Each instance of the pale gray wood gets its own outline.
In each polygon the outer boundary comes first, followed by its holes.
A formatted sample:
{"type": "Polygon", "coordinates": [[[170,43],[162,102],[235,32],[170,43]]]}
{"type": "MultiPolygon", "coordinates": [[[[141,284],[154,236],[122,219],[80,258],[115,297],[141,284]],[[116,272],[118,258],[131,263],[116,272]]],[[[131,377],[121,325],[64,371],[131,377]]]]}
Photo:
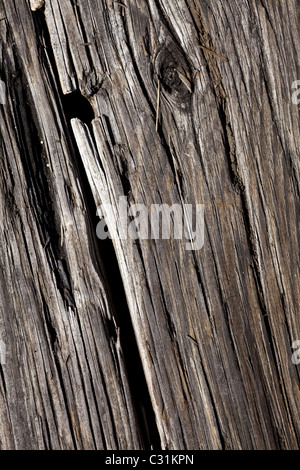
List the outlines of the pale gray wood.
{"type": "MultiPolygon", "coordinates": [[[[299,294],[299,122],[298,108],[291,101],[291,85],[299,76],[299,21],[297,0],[278,1],[270,0],[183,0],[71,1],[45,0],[44,10],[31,11],[27,2],[1,0],[1,55],[6,58],[3,78],[9,87],[8,107],[2,107],[1,133],[3,137],[2,207],[10,210],[3,226],[2,263],[3,290],[1,316],[7,336],[8,357],[18,356],[19,366],[2,367],[5,384],[0,410],[4,425],[1,437],[3,448],[106,448],[139,448],[143,445],[135,415],[135,405],[118,348],[107,334],[104,320],[114,323],[111,301],[90,246],[96,235],[88,232],[85,192],[91,189],[96,207],[104,202],[116,204],[120,195],[127,195],[130,203],[205,204],[205,245],[200,251],[186,252],[184,241],[170,240],[128,241],[114,240],[114,246],[163,449],[299,449],[299,368],[291,362],[292,342],[300,337],[299,294]],[[39,159],[44,176],[41,185],[53,204],[52,234],[57,234],[56,246],[44,231],[36,197],[28,190],[27,154],[39,159]],[[88,177],[89,189],[78,178],[73,163],[76,146],[88,177]],[[68,116],[66,106],[61,107],[55,87],[74,98],[74,116],[68,116]],[[87,123],[75,90],[90,101],[95,119],[87,123]],[[55,359],[43,328],[46,320],[56,332],[55,359]],[[59,273],[60,288],[52,271],[59,270],[58,259],[66,260],[68,281],[59,273]],[[47,367],[51,368],[55,385],[47,385],[47,367]],[[30,349],[38,341],[38,360],[30,349]],[[27,124],[29,109],[36,126],[27,124]],[[157,109],[158,87],[160,91],[159,115],[157,109]],[[31,144],[36,127],[39,137],[31,144]],[[27,252],[20,234],[27,240],[27,252]],[[53,252],[50,263],[46,250],[53,252]],[[50,431],[43,427],[48,418],[50,431]],[[42,37],[41,24],[47,29],[42,37]]],[[[117,221],[116,210],[107,216],[110,229],[117,221]]]]}
{"type": "Polygon", "coordinates": [[[40,40],[36,35],[31,14],[25,2],[4,2],[6,19],[2,21],[1,36],[1,47],[5,62],[3,79],[7,88],[7,104],[0,109],[1,149],[1,292],[0,300],[1,336],[7,346],[6,363],[2,365],[0,442],[3,449],[139,449],[142,442],[118,340],[118,332],[115,315],[103,276],[103,269],[96,249],[79,175],[74,162],[74,149],[67,126],[61,118],[62,113],[57,91],[51,84],[51,67],[39,47],[40,40]],[[15,56],[12,48],[19,52],[15,56]]]}

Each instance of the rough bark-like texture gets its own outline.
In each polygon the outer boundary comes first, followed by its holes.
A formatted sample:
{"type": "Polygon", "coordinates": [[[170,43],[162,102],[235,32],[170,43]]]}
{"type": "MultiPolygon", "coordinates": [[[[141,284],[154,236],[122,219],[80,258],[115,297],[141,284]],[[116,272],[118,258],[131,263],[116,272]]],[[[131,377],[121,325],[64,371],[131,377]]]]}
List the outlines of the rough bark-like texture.
{"type": "Polygon", "coordinates": [[[300,179],[298,107],[291,102],[291,83],[299,77],[299,5],[297,0],[141,0],[47,0],[33,3],[22,0],[0,0],[0,78],[7,86],[7,103],[0,106],[1,208],[1,261],[0,334],[7,347],[5,364],[1,366],[0,420],[0,446],[4,449],[143,449],[157,446],[166,449],[298,449],[300,440],[300,394],[299,367],[291,362],[293,340],[300,339],[299,183],[300,179]],[[202,250],[186,251],[186,240],[123,240],[116,236],[113,245],[118,263],[111,268],[113,251],[96,237],[96,207],[105,202],[113,205],[106,218],[110,231],[118,230],[118,199],[126,194],[129,204],[205,204],[205,241],[202,250]],[[129,309],[117,280],[120,271],[129,309]],[[135,336],[129,336],[132,325],[135,336]]]}

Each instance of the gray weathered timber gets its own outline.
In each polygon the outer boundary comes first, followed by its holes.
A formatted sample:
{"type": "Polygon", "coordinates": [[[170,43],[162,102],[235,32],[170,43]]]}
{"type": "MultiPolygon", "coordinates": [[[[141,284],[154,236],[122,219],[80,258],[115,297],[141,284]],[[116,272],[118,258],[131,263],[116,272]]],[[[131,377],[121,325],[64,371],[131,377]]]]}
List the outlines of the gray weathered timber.
{"type": "MultiPolygon", "coordinates": [[[[1,209],[1,257],[0,334],[7,347],[5,364],[1,365],[0,446],[4,449],[139,449],[154,446],[156,426],[162,449],[299,449],[300,436],[300,395],[299,366],[292,363],[292,342],[300,338],[299,201],[299,108],[291,101],[292,83],[299,78],[299,5],[297,0],[129,0],[46,0],[40,9],[23,0],[0,0],[0,78],[7,86],[7,104],[0,105],[1,209]],[[96,237],[95,208],[105,202],[113,205],[106,218],[111,233],[118,224],[117,202],[125,194],[130,204],[205,204],[205,237],[202,249],[187,252],[184,240],[123,240],[117,237],[113,242],[129,309],[120,311],[113,277],[107,278],[107,260],[96,237]],[[127,331],[119,317],[130,316],[137,344],[136,361],[141,360],[156,424],[148,411],[142,420],[130,374],[136,363],[127,357],[127,331]]],[[[148,399],[143,391],[140,401],[148,399]]]]}
{"type": "Polygon", "coordinates": [[[6,363],[2,365],[1,398],[0,412],[1,416],[0,436],[2,448],[30,449],[51,448],[56,449],[141,448],[141,441],[126,377],[117,342],[108,333],[108,325],[114,322],[114,315],[102,276],[101,262],[97,258],[84,198],[74,163],[74,149],[65,123],[56,89],[51,87],[51,70],[46,70],[41,57],[30,11],[26,2],[6,2],[0,16],[7,16],[1,27],[1,53],[5,65],[3,78],[7,85],[7,105],[1,109],[1,335],[7,346],[6,363]]]}

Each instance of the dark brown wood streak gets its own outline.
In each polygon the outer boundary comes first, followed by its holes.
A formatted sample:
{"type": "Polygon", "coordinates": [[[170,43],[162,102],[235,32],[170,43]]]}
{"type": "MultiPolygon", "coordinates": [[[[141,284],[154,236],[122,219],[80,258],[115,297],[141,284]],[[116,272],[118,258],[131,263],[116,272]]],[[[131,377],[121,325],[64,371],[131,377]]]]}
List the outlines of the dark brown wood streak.
{"type": "Polygon", "coordinates": [[[25,0],[0,0],[0,78],[6,88],[6,102],[0,105],[0,338],[6,346],[5,362],[0,363],[0,449],[8,449],[300,449],[300,366],[292,362],[292,343],[300,338],[299,180],[299,107],[292,102],[292,83],[300,77],[298,0],[60,0],[33,2],[25,0]],[[131,204],[204,204],[205,229],[204,246],[198,250],[186,250],[186,240],[135,240],[121,237],[117,202],[124,195],[131,204]],[[119,235],[111,242],[96,238],[96,208],[104,203],[113,205],[106,224],[119,235]]]}

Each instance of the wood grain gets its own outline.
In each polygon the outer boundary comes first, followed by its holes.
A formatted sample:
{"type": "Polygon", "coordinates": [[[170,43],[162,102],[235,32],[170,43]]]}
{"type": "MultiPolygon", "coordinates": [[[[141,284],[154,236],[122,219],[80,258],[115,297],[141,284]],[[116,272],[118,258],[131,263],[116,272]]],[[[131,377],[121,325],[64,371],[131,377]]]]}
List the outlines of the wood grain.
{"type": "Polygon", "coordinates": [[[299,291],[299,110],[291,101],[292,83],[299,78],[299,18],[296,0],[241,0],[237,2],[226,0],[128,0],[120,3],[107,0],[45,0],[43,8],[32,12],[27,1],[0,0],[0,38],[1,78],[7,86],[7,105],[0,105],[1,196],[1,258],[0,333],[7,346],[7,361],[1,366],[0,445],[2,449],[137,449],[154,447],[156,427],[161,449],[299,449],[300,415],[299,368],[291,361],[293,340],[300,339],[299,291]],[[129,308],[121,311],[112,279],[105,274],[110,265],[96,236],[95,208],[106,202],[113,206],[106,218],[110,231],[119,230],[118,199],[125,194],[130,204],[205,204],[205,242],[202,250],[186,251],[185,240],[113,240],[113,244],[129,308]],[[135,333],[136,361],[141,361],[155,419],[148,413],[143,422],[130,377],[136,362],[126,359],[127,331],[119,320],[125,314],[135,333]]]}

